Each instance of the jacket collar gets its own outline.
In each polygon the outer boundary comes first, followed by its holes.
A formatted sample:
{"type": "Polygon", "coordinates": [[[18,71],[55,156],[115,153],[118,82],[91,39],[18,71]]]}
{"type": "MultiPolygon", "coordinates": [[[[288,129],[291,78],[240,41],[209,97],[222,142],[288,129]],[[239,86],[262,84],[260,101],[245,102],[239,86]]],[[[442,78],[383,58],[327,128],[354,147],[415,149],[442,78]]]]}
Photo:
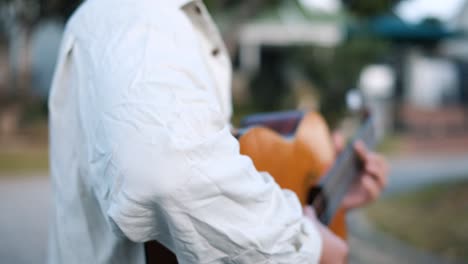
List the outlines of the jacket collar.
{"type": "Polygon", "coordinates": [[[191,2],[195,2],[198,0],[167,0],[172,2],[179,8],[181,8],[186,5],[190,3],[191,2]]]}

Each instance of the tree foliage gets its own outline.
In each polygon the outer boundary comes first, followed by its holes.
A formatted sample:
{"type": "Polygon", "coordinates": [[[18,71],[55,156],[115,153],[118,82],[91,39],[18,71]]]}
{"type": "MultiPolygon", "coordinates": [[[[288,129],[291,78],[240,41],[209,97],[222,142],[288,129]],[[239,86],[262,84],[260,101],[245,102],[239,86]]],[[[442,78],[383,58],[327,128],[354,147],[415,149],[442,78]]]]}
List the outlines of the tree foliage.
{"type": "MultiPolygon", "coordinates": [[[[342,116],[345,110],[345,97],[348,90],[354,88],[358,85],[358,79],[363,68],[367,65],[384,59],[389,50],[390,45],[385,40],[374,38],[370,36],[361,36],[346,40],[337,47],[329,48],[323,48],[311,46],[270,49],[262,54],[262,67],[251,83],[251,88],[253,104],[256,109],[262,111],[269,111],[282,109],[285,105],[283,100],[289,97],[291,83],[286,73],[291,68],[298,69],[308,79],[320,97],[320,110],[331,123],[336,123],[342,116]]],[[[342,0],[345,6],[353,17],[358,17],[360,22],[383,13],[392,12],[393,7],[400,1],[394,0],[385,0],[381,1],[369,0],[342,0]]]]}
{"type": "Polygon", "coordinates": [[[372,17],[391,11],[394,6],[398,4],[402,0],[342,0],[345,7],[353,14],[359,17],[364,18],[372,17]]]}
{"type": "MultiPolygon", "coordinates": [[[[83,0],[65,0],[67,1],[59,0],[0,0],[0,7],[3,13],[20,23],[26,26],[32,26],[42,19],[53,16],[54,17],[58,17],[66,20],[76,8],[83,0]]],[[[4,20],[7,17],[3,17],[4,20]]]]}
{"type": "Polygon", "coordinates": [[[348,40],[332,50],[326,51],[316,48],[305,48],[298,50],[295,58],[298,62],[297,63],[303,65],[306,73],[319,91],[321,98],[320,109],[325,116],[333,123],[337,121],[343,114],[346,110],[345,97],[349,90],[357,87],[361,71],[367,65],[385,60],[389,50],[389,44],[384,40],[368,37],[361,37],[348,40]]]}

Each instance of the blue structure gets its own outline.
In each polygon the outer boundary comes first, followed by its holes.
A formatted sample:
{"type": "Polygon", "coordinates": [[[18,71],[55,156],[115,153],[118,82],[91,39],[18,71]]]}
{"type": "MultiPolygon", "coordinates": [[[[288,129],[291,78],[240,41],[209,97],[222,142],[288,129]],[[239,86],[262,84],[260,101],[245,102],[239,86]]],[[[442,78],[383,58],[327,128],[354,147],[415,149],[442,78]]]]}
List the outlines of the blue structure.
{"type": "Polygon", "coordinates": [[[362,27],[352,26],[347,30],[350,37],[362,35],[367,35],[387,39],[394,41],[399,41],[408,42],[416,44],[435,42],[449,38],[460,37],[464,35],[461,31],[452,30],[448,29],[443,25],[434,21],[432,22],[428,21],[416,24],[407,23],[395,15],[384,15],[372,19],[362,27]]]}

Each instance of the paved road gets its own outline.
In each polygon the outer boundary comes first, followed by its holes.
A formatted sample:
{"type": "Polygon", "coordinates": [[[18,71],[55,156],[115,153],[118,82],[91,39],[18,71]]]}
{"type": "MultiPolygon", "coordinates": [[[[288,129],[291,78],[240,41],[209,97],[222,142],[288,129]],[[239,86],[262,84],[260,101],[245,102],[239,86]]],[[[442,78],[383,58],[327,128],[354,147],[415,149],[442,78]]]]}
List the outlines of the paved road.
{"type": "Polygon", "coordinates": [[[48,212],[50,205],[50,186],[46,176],[42,175],[34,176],[29,176],[0,177],[0,263],[11,264],[20,264],[45,263],[47,244],[47,226],[48,212]]]}
{"type": "Polygon", "coordinates": [[[391,160],[391,174],[389,178],[389,184],[385,194],[391,194],[408,191],[430,184],[440,182],[464,179],[468,179],[468,154],[462,154],[464,155],[448,156],[418,156],[418,158],[411,158],[405,157],[399,158],[397,157],[391,160]]]}
{"type": "MultiPolygon", "coordinates": [[[[50,185],[46,175],[29,176],[0,177],[0,263],[19,264],[44,263],[47,245],[47,220],[50,207],[50,185]]],[[[392,171],[387,194],[409,190],[437,181],[444,181],[468,176],[468,155],[453,157],[432,157],[413,159],[404,158],[392,160],[392,171]]],[[[351,240],[353,263],[368,264],[380,263],[384,264],[401,263],[402,255],[398,257],[398,253],[389,254],[388,249],[380,243],[373,243],[376,241],[369,232],[363,231],[363,221],[359,220],[359,213],[355,216],[350,216],[352,232],[351,240]]],[[[409,261],[406,263],[418,263],[409,261]]],[[[401,248],[401,252],[406,250],[401,248]]]]}

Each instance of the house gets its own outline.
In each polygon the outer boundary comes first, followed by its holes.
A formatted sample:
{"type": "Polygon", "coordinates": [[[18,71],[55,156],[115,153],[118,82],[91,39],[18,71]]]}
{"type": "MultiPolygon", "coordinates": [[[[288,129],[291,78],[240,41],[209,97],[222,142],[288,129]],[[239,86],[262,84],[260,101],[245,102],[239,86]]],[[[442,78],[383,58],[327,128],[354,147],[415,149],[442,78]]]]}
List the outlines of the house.
{"type": "Polygon", "coordinates": [[[449,26],[462,32],[463,32],[463,36],[455,39],[447,40],[441,47],[441,53],[448,57],[452,58],[456,62],[459,79],[459,85],[458,90],[460,101],[463,105],[468,106],[468,1],[465,1],[465,3],[456,16],[450,21],[449,26]]]}
{"type": "MultiPolygon", "coordinates": [[[[468,61],[468,37],[461,37],[455,39],[447,40],[441,47],[441,53],[447,56],[459,59],[464,61],[468,61]]],[[[448,26],[453,29],[460,30],[461,32],[468,33],[468,2],[467,0],[456,16],[450,21],[448,26]]]]}
{"type": "Polygon", "coordinates": [[[239,58],[240,70],[244,72],[255,72],[260,67],[261,61],[260,55],[262,46],[273,46],[282,47],[298,45],[308,45],[330,47],[334,47],[343,41],[346,34],[345,29],[343,24],[344,20],[343,14],[339,11],[326,14],[322,12],[310,9],[303,5],[294,1],[285,1],[279,7],[273,10],[268,10],[257,16],[254,20],[247,23],[240,28],[239,39],[239,58]]]}

